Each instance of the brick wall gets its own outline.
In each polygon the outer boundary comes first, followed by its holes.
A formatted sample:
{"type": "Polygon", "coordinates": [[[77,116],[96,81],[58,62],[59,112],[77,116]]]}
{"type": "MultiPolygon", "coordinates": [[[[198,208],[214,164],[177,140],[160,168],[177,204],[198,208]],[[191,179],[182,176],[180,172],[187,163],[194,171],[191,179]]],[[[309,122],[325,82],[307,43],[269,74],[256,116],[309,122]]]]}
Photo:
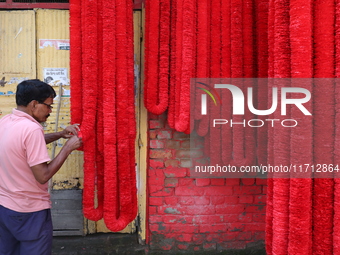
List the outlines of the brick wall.
{"type": "Polygon", "coordinates": [[[188,168],[190,164],[189,155],[189,136],[183,133],[177,132],[168,127],[165,114],[158,116],[149,114],[149,156],[148,179],[148,225],[149,229],[148,241],[152,250],[160,250],[217,251],[231,249],[243,249],[254,245],[263,244],[265,223],[266,180],[260,179],[230,179],[214,178],[208,179],[190,178],[190,172],[188,168]]]}

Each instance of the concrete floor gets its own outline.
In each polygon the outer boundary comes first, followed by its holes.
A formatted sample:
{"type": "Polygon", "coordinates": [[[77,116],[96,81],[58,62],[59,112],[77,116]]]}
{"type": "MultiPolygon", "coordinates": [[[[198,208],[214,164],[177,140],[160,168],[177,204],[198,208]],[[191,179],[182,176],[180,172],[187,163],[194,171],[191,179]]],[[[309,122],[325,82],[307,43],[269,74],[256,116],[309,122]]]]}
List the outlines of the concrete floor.
{"type": "Polygon", "coordinates": [[[137,234],[121,234],[109,233],[107,234],[96,234],[85,236],[54,237],[53,242],[53,248],[52,255],[79,255],[77,254],[86,255],[138,255],[167,255],[165,254],[174,255],[186,254],[201,255],[212,255],[216,254],[235,255],[266,255],[263,244],[256,247],[248,248],[244,250],[233,250],[217,252],[217,251],[192,252],[184,251],[149,251],[148,245],[141,245],[137,243],[137,234]]]}

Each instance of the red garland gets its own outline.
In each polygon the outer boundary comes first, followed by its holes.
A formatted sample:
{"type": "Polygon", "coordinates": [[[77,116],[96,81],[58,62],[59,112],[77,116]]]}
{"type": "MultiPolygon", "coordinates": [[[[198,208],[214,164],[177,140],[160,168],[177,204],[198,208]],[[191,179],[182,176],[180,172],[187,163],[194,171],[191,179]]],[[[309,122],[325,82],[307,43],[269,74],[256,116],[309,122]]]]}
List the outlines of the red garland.
{"type": "MultiPolygon", "coordinates": [[[[269,255],[273,255],[273,238],[274,234],[273,223],[273,203],[274,199],[273,194],[273,189],[274,183],[272,176],[268,176],[268,180],[267,197],[266,201],[267,205],[266,212],[266,237],[265,235],[266,253],[269,255]]],[[[274,5],[274,0],[269,0],[268,17],[268,77],[273,79],[274,75],[274,23],[275,12],[274,5]]],[[[274,165],[274,134],[273,129],[269,129],[268,132],[268,150],[267,148],[268,153],[267,160],[268,164],[274,165]]],[[[268,83],[268,91],[271,91],[273,83],[268,83]]],[[[272,101],[272,97],[270,92],[268,99],[268,103],[272,101]]]]}
{"type": "MultiPolygon", "coordinates": [[[[290,2],[290,21],[291,65],[292,87],[303,87],[312,92],[312,84],[309,80],[293,79],[298,78],[312,77],[313,68],[312,65],[312,49],[313,45],[312,34],[312,3],[307,1],[302,3],[298,0],[294,0],[290,2]]],[[[290,181],[289,224],[289,234],[288,238],[289,242],[288,253],[291,254],[297,253],[306,254],[311,254],[316,251],[312,251],[312,184],[313,182],[311,178],[306,178],[307,173],[305,173],[302,179],[296,178],[300,176],[292,176],[290,181]]],[[[313,137],[313,120],[310,118],[305,118],[297,108],[291,108],[291,118],[299,121],[299,125],[295,128],[291,130],[291,145],[290,162],[294,165],[302,164],[304,162],[313,162],[313,147],[312,143],[313,137]]],[[[311,102],[306,106],[312,109],[311,102]]]]}
{"type": "Polygon", "coordinates": [[[82,53],[81,51],[82,47],[81,22],[81,0],[70,0],[70,34],[74,36],[70,36],[70,43],[72,46],[70,49],[70,70],[72,74],[70,77],[70,81],[72,93],[70,100],[71,104],[71,113],[72,111],[71,119],[71,123],[76,123],[80,124],[82,120],[82,84],[81,86],[82,78],[82,65],[79,63],[82,63],[82,53]]]}
{"type": "Polygon", "coordinates": [[[144,96],[145,100],[144,100],[146,108],[151,112],[155,114],[162,114],[168,107],[168,91],[169,83],[168,85],[169,63],[169,43],[170,33],[169,29],[170,13],[170,7],[169,0],[165,0],[161,1],[146,1],[147,8],[146,15],[146,52],[145,69],[144,96]]]}
{"type": "MultiPolygon", "coordinates": [[[[335,183],[334,188],[334,208],[333,241],[333,255],[340,255],[340,177],[338,173],[334,178],[335,183]]],[[[335,85],[335,128],[334,151],[334,163],[340,162],[340,84],[338,81],[335,85]]],[[[335,48],[336,52],[335,57],[335,77],[340,79],[340,1],[336,0],[335,3],[335,48]]]]}
{"type": "Polygon", "coordinates": [[[97,98],[98,91],[97,88],[97,44],[96,40],[97,34],[97,6],[96,2],[90,1],[85,1],[82,16],[84,20],[83,25],[83,29],[84,33],[83,40],[83,98],[86,98],[83,103],[83,107],[87,110],[83,112],[83,121],[81,126],[84,145],[84,176],[83,205],[84,216],[91,220],[97,221],[102,218],[102,212],[100,207],[95,208],[96,170],[96,148],[95,150],[96,143],[96,139],[93,133],[96,129],[95,120],[96,122],[97,98]]]}
{"type": "MultiPolygon", "coordinates": [[[[313,108],[314,124],[314,163],[322,162],[326,164],[333,164],[334,135],[334,118],[329,118],[329,116],[334,116],[334,85],[333,80],[326,81],[324,79],[319,84],[317,79],[313,91],[315,96],[313,108]]],[[[334,23],[335,7],[334,2],[314,1],[314,35],[314,77],[319,78],[330,78],[334,77],[334,23]]],[[[327,254],[332,254],[333,248],[333,238],[332,234],[333,228],[333,195],[334,183],[333,179],[320,179],[318,178],[314,180],[313,201],[313,252],[327,254]]]]}
{"type": "Polygon", "coordinates": [[[169,96],[168,117],[168,121],[169,127],[173,128],[174,130],[175,126],[175,116],[176,112],[175,108],[176,102],[176,92],[175,94],[176,88],[176,63],[177,55],[176,51],[177,39],[176,41],[177,35],[176,36],[177,26],[177,0],[170,0],[171,2],[170,23],[171,23],[170,32],[170,39],[171,37],[170,44],[170,75],[169,80],[170,78],[169,87],[169,96]]]}
{"type": "Polygon", "coordinates": [[[128,15],[126,8],[130,6],[125,2],[118,1],[116,4],[116,48],[116,60],[120,65],[116,65],[115,96],[115,123],[110,123],[116,129],[114,133],[105,132],[111,144],[105,144],[105,153],[117,162],[117,167],[108,162],[105,167],[105,185],[117,188],[113,189],[105,188],[104,203],[104,220],[108,228],[113,231],[119,231],[125,228],[130,221],[135,218],[136,208],[136,200],[134,197],[137,193],[131,194],[131,187],[135,192],[135,181],[131,182],[131,167],[133,164],[129,161],[135,158],[130,158],[131,154],[131,142],[130,137],[132,133],[128,128],[131,123],[131,108],[129,108],[129,96],[131,96],[131,88],[125,85],[132,81],[131,76],[127,71],[133,71],[133,64],[131,67],[131,56],[127,56],[133,52],[128,48],[127,41],[127,34],[131,34],[131,31],[127,32],[131,27],[127,20],[132,19],[132,12],[128,15]],[[114,198],[118,198],[118,201],[114,201],[114,198]],[[113,146],[112,142],[117,144],[113,146]],[[116,134],[116,138],[112,137],[116,134]],[[114,156],[116,152],[117,157],[114,156]]]}

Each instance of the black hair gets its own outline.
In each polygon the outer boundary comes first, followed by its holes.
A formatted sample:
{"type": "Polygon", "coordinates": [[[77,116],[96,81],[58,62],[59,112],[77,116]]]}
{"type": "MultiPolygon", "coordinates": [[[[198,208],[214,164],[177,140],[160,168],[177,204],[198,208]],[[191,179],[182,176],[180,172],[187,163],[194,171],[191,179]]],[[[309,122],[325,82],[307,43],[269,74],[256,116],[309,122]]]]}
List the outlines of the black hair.
{"type": "Polygon", "coordinates": [[[48,84],[37,79],[33,79],[31,80],[26,80],[18,84],[16,92],[16,104],[19,106],[26,106],[33,100],[35,100],[39,102],[39,103],[43,103],[47,98],[52,98],[56,97],[56,93],[54,89],[48,84]]]}

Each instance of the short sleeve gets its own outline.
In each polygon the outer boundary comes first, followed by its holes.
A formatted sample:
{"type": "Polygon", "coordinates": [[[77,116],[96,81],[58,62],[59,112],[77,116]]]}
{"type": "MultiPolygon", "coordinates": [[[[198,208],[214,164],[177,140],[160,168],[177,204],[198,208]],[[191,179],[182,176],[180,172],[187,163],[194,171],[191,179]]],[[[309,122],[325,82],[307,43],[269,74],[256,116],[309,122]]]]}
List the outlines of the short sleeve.
{"type": "Polygon", "coordinates": [[[43,130],[41,129],[35,129],[28,135],[26,140],[25,141],[26,152],[27,160],[28,165],[31,167],[51,160],[48,154],[48,150],[47,149],[43,130]]]}

